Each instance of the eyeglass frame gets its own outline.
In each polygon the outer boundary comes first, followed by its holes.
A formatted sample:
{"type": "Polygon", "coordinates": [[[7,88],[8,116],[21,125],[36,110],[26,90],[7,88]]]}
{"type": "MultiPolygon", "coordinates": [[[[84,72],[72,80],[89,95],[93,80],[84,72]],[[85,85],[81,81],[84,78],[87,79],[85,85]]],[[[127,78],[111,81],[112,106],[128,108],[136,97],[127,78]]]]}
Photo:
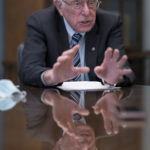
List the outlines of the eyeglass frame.
{"type": "MultiPolygon", "coordinates": [[[[83,1],[82,3],[81,1],[82,0],[80,0],[80,4],[77,8],[77,6],[75,6],[75,1],[73,1],[70,3],[64,0],[61,1],[75,9],[76,10],[78,10],[83,9],[84,5],[83,1]],[[73,2],[74,2],[74,3],[73,4],[73,2]]],[[[96,9],[99,8],[100,4],[101,4],[101,0],[97,0],[96,5],[96,7],[94,8],[95,7],[92,8],[92,4],[91,7],[88,3],[87,1],[87,4],[88,8],[90,9],[96,9]]],[[[92,1],[88,1],[91,2],[92,2],[92,1]]],[[[94,2],[95,1],[93,1],[93,2],[94,2]]]]}

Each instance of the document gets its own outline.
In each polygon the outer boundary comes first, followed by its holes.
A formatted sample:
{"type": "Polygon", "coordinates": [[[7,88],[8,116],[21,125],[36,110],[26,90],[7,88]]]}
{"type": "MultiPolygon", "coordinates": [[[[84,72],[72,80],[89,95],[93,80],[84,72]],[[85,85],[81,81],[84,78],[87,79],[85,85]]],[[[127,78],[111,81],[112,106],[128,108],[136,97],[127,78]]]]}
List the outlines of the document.
{"type": "Polygon", "coordinates": [[[63,90],[66,91],[74,91],[72,90],[78,91],[82,90],[87,91],[96,91],[111,90],[116,90],[120,88],[121,87],[116,87],[108,85],[102,85],[101,82],[95,81],[71,81],[69,82],[62,82],[64,83],[60,86],[58,86],[58,88],[63,90]]]}

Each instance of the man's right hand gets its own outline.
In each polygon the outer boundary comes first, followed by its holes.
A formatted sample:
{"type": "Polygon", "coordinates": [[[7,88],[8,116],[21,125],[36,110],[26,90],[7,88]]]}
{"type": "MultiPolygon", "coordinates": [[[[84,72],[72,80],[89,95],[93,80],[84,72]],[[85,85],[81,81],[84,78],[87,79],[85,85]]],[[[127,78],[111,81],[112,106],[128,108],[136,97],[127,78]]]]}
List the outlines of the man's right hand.
{"type": "Polygon", "coordinates": [[[90,71],[89,67],[75,67],[73,63],[74,58],[76,54],[79,49],[79,45],[74,46],[73,48],[66,51],[62,53],[62,55],[58,57],[56,63],[54,64],[52,69],[47,70],[44,74],[44,79],[47,84],[57,84],[74,78],[80,74],[83,73],[88,73],[90,71]]]}

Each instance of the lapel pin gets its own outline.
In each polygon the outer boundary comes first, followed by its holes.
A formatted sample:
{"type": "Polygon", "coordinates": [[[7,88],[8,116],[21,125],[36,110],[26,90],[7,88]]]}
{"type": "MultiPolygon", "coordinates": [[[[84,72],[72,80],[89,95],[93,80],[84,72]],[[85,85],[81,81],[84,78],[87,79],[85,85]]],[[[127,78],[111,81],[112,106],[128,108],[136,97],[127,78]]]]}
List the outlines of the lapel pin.
{"type": "Polygon", "coordinates": [[[95,51],[95,47],[94,46],[91,50],[94,52],[95,51]]]}

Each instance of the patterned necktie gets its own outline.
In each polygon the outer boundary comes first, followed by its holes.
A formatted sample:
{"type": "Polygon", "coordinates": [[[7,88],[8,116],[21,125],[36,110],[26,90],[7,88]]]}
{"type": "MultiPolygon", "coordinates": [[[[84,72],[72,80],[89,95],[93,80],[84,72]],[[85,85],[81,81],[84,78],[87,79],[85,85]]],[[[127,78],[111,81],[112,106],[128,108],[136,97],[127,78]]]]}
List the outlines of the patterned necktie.
{"type": "MultiPolygon", "coordinates": [[[[80,40],[82,37],[83,36],[79,33],[75,33],[72,37],[72,47],[73,47],[78,44],[80,40]]],[[[76,54],[73,62],[75,67],[80,67],[81,63],[80,65],[80,59],[79,50],[76,54]]],[[[74,81],[78,81],[81,80],[81,75],[78,75],[75,79],[74,77],[74,81]]]]}
{"type": "MultiPolygon", "coordinates": [[[[85,108],[85,91],[72,91],[71,94],[73,98],[78,104],[81,108],[85,108]]],[[[85,122],[84,119],[85,121],[84,117],[83,117],[77,113],[74,114],[74,120],[73,118],[74,121],[81,120],[85,122]]]]}
{"type": "MultiPolygon", "coordinates": [[[[72,47],[73,47],[78,44],[82,36],[80,33],[75,33],[74,35],[73,33],[72,40],[72,47]]],[[[73,62],[74,66],[76,67],[80,67],[80,58],[79,51],[78,51],[75,56],[73,62]]],[[[75,99],[78,104],[80,100],[80,92],[75,91],[71,91],[71,95],[74,99],[74,101],[75,99]]],[[[79,74],[78,76],[71,80],[74,81],[81,81],[81,75],[79,74]]]]}

